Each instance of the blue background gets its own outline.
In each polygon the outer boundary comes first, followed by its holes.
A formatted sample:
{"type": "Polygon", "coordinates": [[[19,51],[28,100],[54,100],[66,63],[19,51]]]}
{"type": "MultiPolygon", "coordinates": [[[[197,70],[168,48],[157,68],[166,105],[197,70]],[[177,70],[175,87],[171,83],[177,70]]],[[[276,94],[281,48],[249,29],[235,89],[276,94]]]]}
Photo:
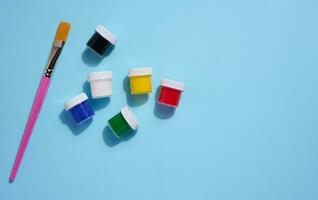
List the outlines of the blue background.
{"type": "Polygon", "coordinates": [[[318,58],[317,54],[318,38],[317,18],[318,2],[314,0],[231,0],[153,1],[141,0],[131,1],[79,0],[2,1],[0,5],[0,55],[1,118],[0,126],[0,200],[21,199],[45,199],[49,200],[84,199],[140,200],[145,199],[216,199],[269,200],[318,199],[318,122],[318,97],[317,88],[318,58]],[[8,184],[8,178],[43,69],[46,64],[57,25],[61,19],[72,22],[72,29],[57,66],[51,86],[14,184],[8,184]],[[113,70],[113,94],[111,100],[92,101],[96,114],[93,121],[77,128],[63,111],[63,102],[83,91],[89,91],[86,81],[87,71],[113,70]],[[131,105],[142,124],[138,132],[117,142],[106,127],[106,121],[127,104],[131,105]],[[184,81],[187,85],[180,104],[176,112],[155,105],[155,89],[163,77],[184,81]],[[154,70],[153,80],[154,92],[148,97],[130,97],[127,93],[127,82],[125,78],[128,68],[152,66],[154,70]],[[85,47],[97,24],[105,24],[119,39],[114,51],[103,60],[97,60],[85,47]]]}

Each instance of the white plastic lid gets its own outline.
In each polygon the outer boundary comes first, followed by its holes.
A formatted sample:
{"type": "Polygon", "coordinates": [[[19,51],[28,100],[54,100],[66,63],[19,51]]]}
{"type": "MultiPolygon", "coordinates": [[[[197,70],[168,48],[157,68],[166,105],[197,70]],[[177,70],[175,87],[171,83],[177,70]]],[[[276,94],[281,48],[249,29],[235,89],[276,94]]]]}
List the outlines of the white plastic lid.
{"type": "Polygon", "coordinates": [[[100,80],[107,79],[112,79],[112,72],[110,71],[98,71],[96,72],[92,72],[88,73],[88,81],[100,80]]]}
{"type": "Polygon", "coordinates": [[[152,75],[152,68],[150,67],[145,67],[143,68],[132,68],[128,70],[128,77],[135,76],[151,75],[152,75]]]}
{"type": "Polygon", "coordinates": [[[168,79],[162,79],[160,83],[160,85],[172,88],[183,91],[185,86],[186,85],[182,82],[179,82],[174,80],[168,79]]]}
{"type": "Polygon", "coordinates": [[[126,106],[121,109],[121,112],[127,122],[132,129],[135,130],[139,127],[140,124],[137,118],[134,114],[128,107],[129,106],[126,106]]]}
{"type": "Polygon", "coordinates": [[[103,26],[102,25],[98,25],[95,29],[96,33],[97,32],[104,38],[114,45],[115,45],[117,41],[117,37],[114,35],[107,29],[103,26]]]}
{"type": "Polygon", "coordinates": [[[79,104],[88,99],[87,95],[85,93],[81,93],[65,103],[64,106],[66,111],[67,111],[73,107],[79,104]]]}

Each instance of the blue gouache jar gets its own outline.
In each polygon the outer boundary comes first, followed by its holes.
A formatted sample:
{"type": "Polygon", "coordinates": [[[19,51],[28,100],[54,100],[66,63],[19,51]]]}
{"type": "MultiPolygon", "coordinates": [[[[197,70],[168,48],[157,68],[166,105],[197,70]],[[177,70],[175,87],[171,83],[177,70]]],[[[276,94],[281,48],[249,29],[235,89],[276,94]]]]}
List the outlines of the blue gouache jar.
{"type": "Polygon", "coordinates": [[[77,125],[79,125],[84,122],[90,119],[94,116],[94,112],[90,104],[89,104],[87,95],[85,93],[81,93],[70,100],[64,104],[65,110],[69,112],[73,118],[77,125]]]}

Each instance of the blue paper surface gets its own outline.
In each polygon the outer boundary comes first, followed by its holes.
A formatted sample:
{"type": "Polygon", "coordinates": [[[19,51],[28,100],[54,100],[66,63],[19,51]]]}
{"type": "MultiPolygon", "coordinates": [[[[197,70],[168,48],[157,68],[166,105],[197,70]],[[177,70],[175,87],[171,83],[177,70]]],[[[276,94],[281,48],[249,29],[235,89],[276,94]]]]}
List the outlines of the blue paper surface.
{"type": "Polygon", "coordinates": [[[1,97],[0,144],[0,200],[38,199],[55,200],[85,199],[138,200],[214,199],[223,200],[269,200],[318,199],[318,122],[318,76],[317,36],[318,2],[313,0],[224,0],[148,1],[144,0],[126,1],[89,0],[19,1],[0,2],[0,74],[1,97]],[[51,85],[16,179],[12,185],[7,181],[24,129],[37,87],[46,64],[57,26],[60,20],[70,21],[72,26],[67,42],[56,67],[51,85]],[[111,70],[113,74],[113,96],[108,100],[100,100],[92,102],[96,115],[92,121],[77,128],[63,110],[64,102],[83,91],[90,91],[86,81],[88,71],[111,70]],[[107,120],[119,111],[126,104],[130,105],[141,122],[140,130],[117,142],[106,126],[107,120]],[[170,78],[185,82],[186,86],[179,106],[175,112],[155,104],[155,94],[161,78],[170,78]],[[98,24],[103,24],[118,37],[118,43],[111,53],[101,61],[86,49],[86,43],[98,24]],[[132,97],[128,95],[127,68],[153,66],[153,78],[154,92],[148,96],[132,97]]]}

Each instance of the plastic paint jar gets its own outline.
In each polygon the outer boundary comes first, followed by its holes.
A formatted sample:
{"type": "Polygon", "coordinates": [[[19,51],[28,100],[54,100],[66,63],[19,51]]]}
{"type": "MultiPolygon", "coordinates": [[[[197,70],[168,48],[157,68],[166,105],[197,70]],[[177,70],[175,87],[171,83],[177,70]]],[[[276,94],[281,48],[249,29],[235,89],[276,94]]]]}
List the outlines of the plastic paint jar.
{"type": "Polygon", "coordinates": [[[103,56],[107,49],[111,47],[116,44],[117,40],[116,36],[114,35],[102,25],[98,25],[95,29],[95,32],[91,37],[87,43],[87,46],[96,53],[100,56],[103,56]]]}
{"type": "Polygon", "coordinates": [[[110,97],[112,94],[112,72],[110,71],[101,71],[99,72],[90,72],[88,75],[88,82],[89,80],[91,90],[92,98],[96,99],[97,98],[110,97]]]}
{"type": "Polygon", "coordinates": [[[130,90],[132,95],[137,94],[147,94],[152,92],[152,77],[151,79],[152,73],[152,69],[151,67],[148,67],[144,68],[135,68],[129,69],[128,74],[128,75],[130,82],[130,90]]]}
{"type": "Polygon", "coordinates": [[[73,118],[77,125],[78,125],[90,119],[94,116],[94,112],[92,108],[88,102],[88,98],[86,94],[85,93],[81,93],[70,100],[64,104],[65,110],[69,112],[73,118]]]}
{"type": "Polygon", "coordinates": [[[173,107],[177,107],[179,103],[181,95],[184,89],[184,83],[168,79],[162,79],[160,83],[160,88],[158,100],[158,103],[173,107]]]}
{"type": "Polygon", "coordinates": [[[127,133],[135,130],[138,129],[138,128],[140,124],[137,118],[134,114],[128,107],[129,106],[126,106],[122,108],[119,113],[108,120],[108,124],[115,136],[119,138],[123,136],[127,133]]]}

